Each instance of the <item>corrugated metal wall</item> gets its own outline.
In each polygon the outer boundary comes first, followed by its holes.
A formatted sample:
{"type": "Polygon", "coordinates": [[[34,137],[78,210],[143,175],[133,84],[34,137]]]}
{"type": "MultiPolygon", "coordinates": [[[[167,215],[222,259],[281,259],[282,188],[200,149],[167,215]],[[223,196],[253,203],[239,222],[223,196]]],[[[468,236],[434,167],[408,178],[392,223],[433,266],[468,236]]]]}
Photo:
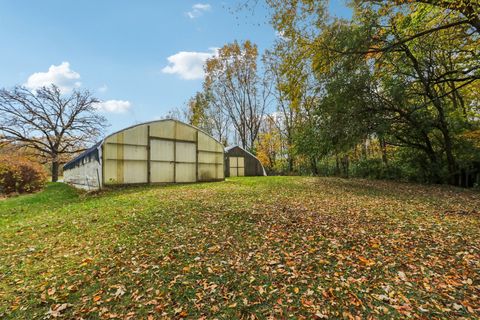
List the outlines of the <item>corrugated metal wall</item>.
{"type": "Polygon", "coordinates": [[[63,181],[78,188],[89,190],[96,190],[101,188],[102,180],[101,151],[101,143],[99,142],[74,159],[65,164],[63,168],[63,181]]]}
{"type": "Polygon", "coordinates": [[[224,179],[224,159],[223,146],[217,141],[208,135],[189,125],[173,120],[160,120],[160,121],[143,124],[127,129],[106,138],[103,147],[104,184],[164,183],[174,182],[216,181],[224,179]]]}
{"type": "Polygon", "coordinates": [[[234,146],[226,148],[225,159],[225,176],[229,177],[240,176],[265,176],[266,174],[264,169],[260,161],[252,154],[239,146],[234,146]]]}
{"type": "Polygon", "coordinates": [[[81,163],[64,170],[64,174],[63,178],[64,182],[79,188],[87,190],[98,190],[101,186],[101,180],[102,170],[100,162],[94,158],[84,158],[81,163]]]}

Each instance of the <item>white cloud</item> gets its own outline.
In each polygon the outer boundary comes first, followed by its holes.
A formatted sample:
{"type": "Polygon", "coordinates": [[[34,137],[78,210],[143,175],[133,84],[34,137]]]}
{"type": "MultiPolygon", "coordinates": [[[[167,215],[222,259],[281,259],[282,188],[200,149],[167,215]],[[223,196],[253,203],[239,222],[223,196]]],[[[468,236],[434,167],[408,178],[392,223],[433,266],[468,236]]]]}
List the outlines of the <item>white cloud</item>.
{"type": "Polygon", "coordinates": [[[104,112],[115,113],[123,113],[129,110],[132,104],[128,101],[120,100],[106,100],[108,101],[104,101],[97,103],[95,107],[99,110],[104,112]]]}
{"type": "Polygon", "coordinates": [[[65,93],[70,91],[74,88],[77,88],[81,86],[80,78],[80,74],[70,69],[70,62],[62,62],[59,66],[51,65],[47,72],[40,72],[34,73],[28,77],[27,82],[23,85],[31,90],[34,90],[44,86],[48,86],[54,84],[59,87],[60,90],[65,93]]]}
{"type": "Polygon", "coordinates": [[[179,75],[182,79],[189,80],[202,79],[204,76],[204,67],[205,61],[215,55],[218,49],[216,48],[210,48],[211,52],[192,52],[182,51],[175,54],[167,58],[169,65],[168,65],[162,69],[163,73],[171,74],[175,74],[179,75]]]}
{"type": "MultiPolygon", "coordinates": [[[[70,69],[70,62],[63,62],[59,65],[51,65],[47,72],[40,72],[34,73],[28,77],[27,82],[23,85],[31,90],[34,90],[44,86],[48,86],[54,84],[60,89],[62,93],[69,93],[72,89],[81,87],[80,74],[70,69]]],[[[125,113],[131,108],[131,104],[129,101],[121,100],[107,100],[97,103],[94,107],[100,111],[111,113],[125,113]]],[[[108,85],[103,85],[96,90],[102,94],[108,90],[108,85]]]]}
{"type": "Polygon", "coordinates": [[[197,18],[197,17],[201,16],[204,12],[209,11],[211,10],[211,6],[210,4],[206,4],[198,3],[193,5],[191,11],[186,12],[186,15],[191,19],[197,18]]]}

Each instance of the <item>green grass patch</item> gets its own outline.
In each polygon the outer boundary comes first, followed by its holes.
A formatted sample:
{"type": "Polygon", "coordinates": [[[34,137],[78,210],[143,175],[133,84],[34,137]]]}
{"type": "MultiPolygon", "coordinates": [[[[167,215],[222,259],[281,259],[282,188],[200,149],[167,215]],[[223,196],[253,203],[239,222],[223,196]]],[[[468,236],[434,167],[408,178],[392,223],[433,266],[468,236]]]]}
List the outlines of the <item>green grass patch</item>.
{"type": "Polygon", "coordinates": [[[181,185],[122,188],[93,194],[87,194],[60,183],[52,183],[42,192],[0,201],[0,319],[37,319],[55,317],[97,319],[216,318],[221,319],[244,318],[350,318],[475,318],[479,316],[480,254],[478,243],[480,194],[453,188],[378,181],[296,177],[229,178],[224,182],[181,185]]]}

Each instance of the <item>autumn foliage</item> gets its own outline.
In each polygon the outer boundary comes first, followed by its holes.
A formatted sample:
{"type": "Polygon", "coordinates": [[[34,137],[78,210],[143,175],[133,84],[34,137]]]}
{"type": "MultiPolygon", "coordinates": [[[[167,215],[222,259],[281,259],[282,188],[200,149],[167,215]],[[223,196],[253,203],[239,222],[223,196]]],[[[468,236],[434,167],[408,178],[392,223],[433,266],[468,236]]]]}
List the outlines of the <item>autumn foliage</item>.
{"type": "Polygon", "coordinates": [[[478,237],[480,226],[480,192],[449,187],[353,179],[271,176],[231,178],[225,183],[143,187],[109,190],[94,194],[79,193],[65,184],[50,184],[44,191],[30,196],[0,201],[0,319],[350,319],[480,319],[480,251],[478,237]]]}
{"type": "Polygon", "coordinates": [[[41,165],[26,158],[26,157],[6,155],[0,155],[0,193],[10,194],[11,193],[27,193],[39,190],[43,188],[45,184],[47,176],[45,170],[41,165]]]}

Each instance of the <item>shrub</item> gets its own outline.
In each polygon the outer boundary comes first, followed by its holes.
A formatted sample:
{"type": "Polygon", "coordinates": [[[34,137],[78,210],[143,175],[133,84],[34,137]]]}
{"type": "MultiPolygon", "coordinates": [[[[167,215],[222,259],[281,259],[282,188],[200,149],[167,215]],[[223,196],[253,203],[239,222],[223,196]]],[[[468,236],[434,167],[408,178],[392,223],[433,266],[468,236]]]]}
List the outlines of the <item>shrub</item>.
{"type": "Polygon", "coordinates": [[[352,176],[357,177],[373,179],[384,179],[403,180],[408,179],[405,172],[404,168],[398,166],[397,162],[391,161],[388,166],[385,166],[381,159],[362,159],[351,164],[352,176]]]}
{"type": "Polygon", "coordinates": [[[43,167],[39,164],[24,157],[5,155],[0,155],[0,193],[8,194],[13,192],[20,193],[33,192],[39,190],[44,187],[46,181],[47,175],[43,167]]]}

